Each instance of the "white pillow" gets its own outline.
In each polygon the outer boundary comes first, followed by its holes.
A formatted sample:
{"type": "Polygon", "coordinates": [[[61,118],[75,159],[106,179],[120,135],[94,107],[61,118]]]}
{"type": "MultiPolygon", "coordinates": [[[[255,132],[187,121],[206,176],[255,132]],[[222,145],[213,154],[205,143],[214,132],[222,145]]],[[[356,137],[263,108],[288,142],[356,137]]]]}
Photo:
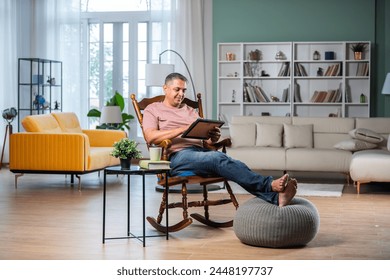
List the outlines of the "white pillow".
{"type": "Polygon", "coordinates": [[[260,123],[256,123],[256,129],[257,133],[256,140],[256,146],[267,147],[281,147],[282,145],[283,125],[281,124],[272,124],[260,123]]]}
{"type": "Polygon", "coordinates": [[[232,147],[255,146],[256,126],[254,123],[242,124],[232,124],[232,122],[229,126],[231,141],[232,139],[232,147]]]}
{"type": "Polygon", "coordinates": [[[312,124],[304,125],[296,125],[284,124],[284,147],[287,148],[313,148],[313,126],[312,124]]]}
{"type": "Polygon", "coordinates": [[[372,149],[377,147],[377,145],[373,143],[371,143],[364,141],[356,139],[349,139],[340,142],[334,145],[334,148],[339,149],[351,151],[356,151],[368,149],[372,149]]]}
{"type": "Polygon", "coordinates": [[[352,138],[362,140],[370,143],[374,143],[376,144],[381,142],[384,140],[383,136],[369,129],[363,128],[356,128],[358,129],[351,130],[349,133],[349,134],[352,138]]]}

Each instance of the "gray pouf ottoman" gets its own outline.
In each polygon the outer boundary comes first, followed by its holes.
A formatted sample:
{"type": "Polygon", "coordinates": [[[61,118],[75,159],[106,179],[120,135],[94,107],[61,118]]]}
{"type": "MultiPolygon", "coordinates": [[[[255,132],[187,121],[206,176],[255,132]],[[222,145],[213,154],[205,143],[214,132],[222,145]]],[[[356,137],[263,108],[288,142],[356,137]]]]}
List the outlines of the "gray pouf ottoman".
{"type": "Polygon", "coordinates": [[[314,204],[306,199],[298,197],[293,198],[291,204],[284,207],[280,207],[269,203],[256,197],[249,200],[239,207],[236,213],[233,224],[233,228],[236,235],[243,243],[250,245],[264,247],[280,248],[304,246],[309,242],[314,239],[319,229],[320,221],[318,212],[314,204]]]}

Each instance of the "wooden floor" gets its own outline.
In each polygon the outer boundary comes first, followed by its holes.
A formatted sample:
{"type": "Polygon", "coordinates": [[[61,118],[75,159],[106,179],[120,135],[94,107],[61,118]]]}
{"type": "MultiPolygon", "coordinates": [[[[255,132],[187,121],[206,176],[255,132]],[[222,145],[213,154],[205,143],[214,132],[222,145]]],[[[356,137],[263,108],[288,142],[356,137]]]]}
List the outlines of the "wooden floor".
{"type": "MultiPolygon", "coordinates": [[[[163,259],[170,260],[216,260],[231,259],[244,260],[248,259],[289,260],[306,260],[310,259],[329,260],[386,260],[390,259],[390,184],[372,184],[363,186],[361,195],[357,195],[353,186],[345,186],[343,195],[339,198],[319,197],[307,197],[319,210],[321,223],[319,232],[314,240],[304,247],[289,249],[272,249],[248,246],[241,243],[236,237],[232,228],[219,229],[209,228],[196,222],[180,232],[170,234],[169,241],[162,237],[147,238],[145,249],[139,240],[110,240],[102,245],[102,184],[103,178],[96,173],[82,176],[82,192],[70,186],[70,178],[62,175],[26,175],[19,178],[18,189],[14,189],[14,175],[5,167],[0,172],[0,259],[7,260],[45,260],[49,259],[68,260],[138,260],[142,259],[157,260],[163,259]]],[[[126,227],[125,220],[126,198],[126,180],[122,177],[108,176],[108,211],[107,236],[124,235],[126,227]]],[[[131,202],[133,207],[131,215],[135,231],[141,233],[141,203],[140,178],[132,180],[131,202]]],[[[159,206],[161,193],[154,191],[155,176],[148,176],[147,181],[147,215],[155,215],[159,206]]],[[[220,219],[233,217],[235,212],[231,204],[212,208],[211,214],[220,219]]],[[[176,220],[181,214],[176,209],[170,211],[170,221],[176,220]]],[[[240,193],[238,199],[241,204],[252,196],[240,193]]],[[[148,234],[156,232],[147,224],[148,234]]],[[[170,194],[171,202],[176,194],[170,194]]],[[[214,197],[224,194],[212,193],[214,197]]]]}

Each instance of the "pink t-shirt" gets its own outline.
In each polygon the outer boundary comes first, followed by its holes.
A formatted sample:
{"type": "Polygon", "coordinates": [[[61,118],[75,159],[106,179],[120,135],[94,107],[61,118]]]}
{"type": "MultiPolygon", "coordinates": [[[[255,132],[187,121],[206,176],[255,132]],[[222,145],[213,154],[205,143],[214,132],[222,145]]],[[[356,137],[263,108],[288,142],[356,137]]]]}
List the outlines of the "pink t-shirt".
{"type": "MultiPolygon", "coordinates": [[[[174,129],[181,126],[189,125],[199,118],[198,112],[194,109],[184,104],[179,108],[173,108],[165,106],[162,102],[157,102],[149,105],[145,108],[143,115],[143,129],[149,129],[149,128],[161,130],[169,130],[174,129]]],[[[169,154],[176,152],[184,148],[191,146],[203,146],[201,140],[193,139],[183,138],[182,139],[180,135],[172,140],[172,145],[168,151],[168,155],[169,154]]]]}

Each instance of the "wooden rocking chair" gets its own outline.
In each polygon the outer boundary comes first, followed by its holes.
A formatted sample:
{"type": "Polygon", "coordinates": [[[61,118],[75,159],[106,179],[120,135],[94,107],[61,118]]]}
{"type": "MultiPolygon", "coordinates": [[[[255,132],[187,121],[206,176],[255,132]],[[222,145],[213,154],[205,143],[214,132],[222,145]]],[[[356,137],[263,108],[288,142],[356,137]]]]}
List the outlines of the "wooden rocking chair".
{"type": "MultiPolygon", "coordinates": [[[[161,224],[165,208],[167,198],[165,192],[163,192],[162,198],[157,219],[152,217],[147,217],[148,222],[156,229],[161,232],[173,232],[178,231],[188,226],[193,222],[192,218],[206,225],[213,227],[231,227],[233,224],[233,220],[222,222],[212,221],[209,216],[209,206],[213,206],[232,203],[237,210],[238,203],[227,180],[222,177],[180,176],[168,177],[168,187],[181,185],[181,191],[182,197],[181,202],[173,202],[168,204],[168,209],[180,207],[183,211],[183,219],[179,222],[171,226],[165,226],[161,224]],[[230,197],[225,199],[215,200],[210,200],[208,196],[208,190],[207,186],[211,184],[219,183],[223,182],[226,189],[230,197]],[[187,196],[187,184],[200,184],[203,188],[203,201],[188,201],[187,196]],[[188,207],[204,207],[204,215],[194,213],[188,216],[188,207]]],[[[156,102],[162,102],[166,96],[162,95],[150,98],[145,98],[138,103],[133,93],[131,98],[139,123],[142,129],[143,117],[143,110],[150,104],[156,102]]],[[[199,117],[203,118],[203,112],[201,98],[201,94],[197,93],[197,102],[186,98],[182,102],[198,110],[199,117]]],[[[227,138],[206,148],[217,150],[220,149],[226,153],[226,147],[231,145],[231,140],[227,138]]],[[[162,159],[167,160],[167,149],[171,144],[171,140],[167,139],[158,144],[163,148],[162,159]]],[[[158,183],[161,187],[165,185],[165,181],[164,174],[159,174],[158,183]]],[[[147,143],[149,149],[150,143],[147,143]]]]}

